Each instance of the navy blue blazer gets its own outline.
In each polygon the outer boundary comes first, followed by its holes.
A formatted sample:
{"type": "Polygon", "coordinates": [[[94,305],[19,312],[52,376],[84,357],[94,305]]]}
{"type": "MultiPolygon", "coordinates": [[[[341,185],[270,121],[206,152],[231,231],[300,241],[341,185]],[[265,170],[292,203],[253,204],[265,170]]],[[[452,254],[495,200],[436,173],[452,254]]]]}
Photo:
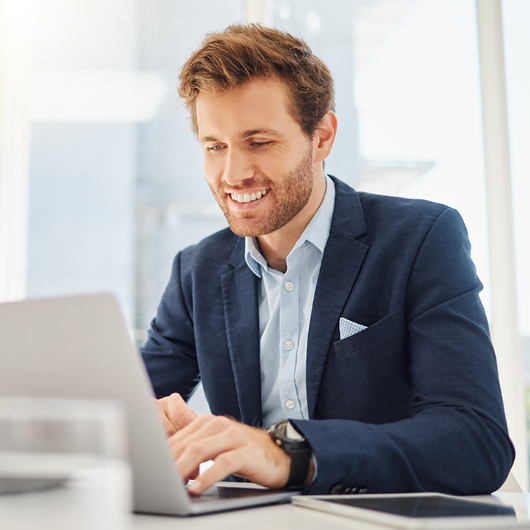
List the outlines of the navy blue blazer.
{"type": "MultiPolygon", "coordinates": [[[[309,332],[307,358],[307,392],[309,419],[292,421],[309,441],[317,464],[317,477],[305,493],[328,493],[334,486],[367,488],[369,492],[435,491],[459,494],[489,493],[502,485],[513,463],[514,450],[508,436],[495,358],[479,293],[482,287],[470,257],[470,245],[463,221],[457,211],[436,203],[359,193],[335,178],[336,192],[335,208],[314,299],[309,332]],[[340,341],[338,323],[341,316],[369,327],[359,333],[340,341]]],[[[225,229],[176,255],[171,277],[142,353],[157,397],[179,391],[187,400],[201,379],[213,414],[228,415],[250,425],[262,425],[258,301],[258,280],[244,261],[244,239],[225,229]]]]}

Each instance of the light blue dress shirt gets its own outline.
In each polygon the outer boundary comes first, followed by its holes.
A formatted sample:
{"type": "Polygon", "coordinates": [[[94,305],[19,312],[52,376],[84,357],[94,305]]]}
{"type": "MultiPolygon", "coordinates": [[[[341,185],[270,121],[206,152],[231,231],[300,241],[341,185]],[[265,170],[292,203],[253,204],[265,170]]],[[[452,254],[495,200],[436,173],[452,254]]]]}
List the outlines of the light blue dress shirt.
{"type": "Polygon", "coordinates": [[[333,181],[326,176],[326,191],[322,203],[303,233],[287,257],[287,270],[285,274],[268,267],[267,262],[260,252],[256,239],[247,237],[245,241],[245,261],[254,274],[260,278],[258,295],[259,311],[261,386],[263,418],[263,426],[268,429],[271,425],[285,418],[296,419],[308,419],[306,379],[306,365],[308,333],[315,290],[325,247],[328,239],[335,200],[335,187],[333,181]]]}

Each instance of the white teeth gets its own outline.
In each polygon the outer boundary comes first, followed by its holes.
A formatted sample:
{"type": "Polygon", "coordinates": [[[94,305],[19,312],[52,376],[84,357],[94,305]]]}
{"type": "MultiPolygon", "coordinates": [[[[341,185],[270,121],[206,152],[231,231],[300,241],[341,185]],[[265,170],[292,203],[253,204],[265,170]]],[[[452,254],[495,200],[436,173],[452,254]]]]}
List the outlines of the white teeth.
{"type": "Polygon", "coordinates": [[[244,203],[250,202],[261,199],[263,197],[267,194],[269,190],[265,189],[267,190],[263,190],[256,193],[248,194],[243,194],[231,193],[231,196],[233,200],[237,202],[244,203]]]}

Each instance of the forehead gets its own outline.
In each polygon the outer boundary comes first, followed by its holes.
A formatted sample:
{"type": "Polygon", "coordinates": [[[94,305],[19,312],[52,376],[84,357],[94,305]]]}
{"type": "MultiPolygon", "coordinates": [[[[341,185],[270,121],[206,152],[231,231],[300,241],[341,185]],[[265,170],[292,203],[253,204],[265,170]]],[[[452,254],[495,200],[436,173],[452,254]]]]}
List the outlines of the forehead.
{"type": "Polygon", "coordinates": [[[288,110],[289,94],[286,85],[276,78],[257,78],[249,81],[238,87],[225,91],[209,92],[200,92],[197,101],[197,121],[200,139],[206,137],[235,134],[239,132],[251,130],[272,129],[289,133],[301,129],[288,110]]]}

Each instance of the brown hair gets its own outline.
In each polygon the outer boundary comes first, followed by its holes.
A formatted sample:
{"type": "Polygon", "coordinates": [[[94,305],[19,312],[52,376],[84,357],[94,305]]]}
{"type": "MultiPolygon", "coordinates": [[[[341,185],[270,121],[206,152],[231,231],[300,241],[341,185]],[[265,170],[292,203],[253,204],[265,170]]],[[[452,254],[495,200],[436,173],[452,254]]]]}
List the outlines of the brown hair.
{"type": "Polygon", "coordinates": [[[326,112],[334,109],[334,90],[333,79],[326,65],[314,55],[308,45],[302,40],[282,31],[255,24],[231,25],[224,32],[207,34],[199,49],[194,53],[183,66],[179,77],[180,83],[178,91],[191,115],[193,131],[198,134],[196,103],[200,91],[213,91],[226,90],[237,87],[255,77],[269,77],[276,74],[286,85],[290,94],[289,110],[294,119],[299,123],[304,133],[312,137],[326,112]]]}

